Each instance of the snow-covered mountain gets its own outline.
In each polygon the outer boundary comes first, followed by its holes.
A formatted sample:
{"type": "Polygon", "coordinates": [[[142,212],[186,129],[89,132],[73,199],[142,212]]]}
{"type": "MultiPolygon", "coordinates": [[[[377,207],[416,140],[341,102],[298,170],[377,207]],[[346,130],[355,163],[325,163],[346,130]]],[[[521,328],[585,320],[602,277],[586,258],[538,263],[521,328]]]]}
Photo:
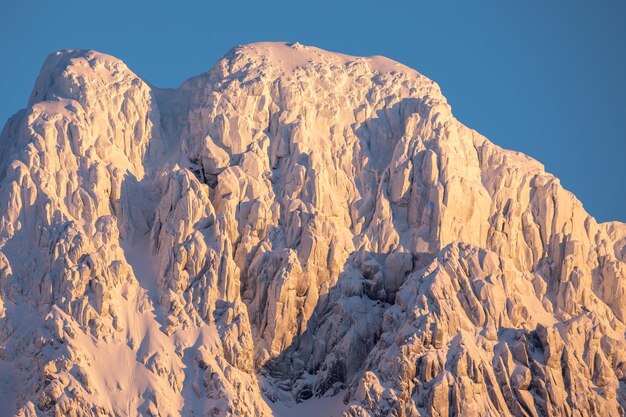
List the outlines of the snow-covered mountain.
{"type": "Polygon", "coordinates": [[[247,416],[296,415],[399,416],[623,416],[626,405],[626,225],[618,222],[598,224],[540,163],[520,153],[504,150],[455,120],[437,84],[409,68],[382,57],[356,58],[295,44],[261,43],[234,48],[208,72],[168,91],[150,86],[115,58],[92,51],[62,51],[47,57],[26,108],[8,120],[0,139],[0,416],[247,416]]]}

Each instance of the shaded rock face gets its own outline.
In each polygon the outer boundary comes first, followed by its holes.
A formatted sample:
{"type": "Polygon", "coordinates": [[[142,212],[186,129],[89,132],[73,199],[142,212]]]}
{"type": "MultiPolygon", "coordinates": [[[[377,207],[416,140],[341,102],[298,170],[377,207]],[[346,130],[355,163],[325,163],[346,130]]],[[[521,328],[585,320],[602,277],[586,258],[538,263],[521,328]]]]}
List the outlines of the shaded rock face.
{"type": "Polygon", "coordinates": [[[27,107],[8,121],[0,139],[0,401],[3,415],[135,416],[272,415],[272,401],[294,402],[342,393],[346,416],[624,416],[626,372],[626,225],[617,222],[598,224],[541,164],[521,154],[499,148],[455,119],[437,85],[413,70],[381,57],[354,58],[296,44],[253,44],[233,49],[209,71],[170,91],[150,87],[116,58],[90,51],[64,51],[47,58],[27,107]]]}

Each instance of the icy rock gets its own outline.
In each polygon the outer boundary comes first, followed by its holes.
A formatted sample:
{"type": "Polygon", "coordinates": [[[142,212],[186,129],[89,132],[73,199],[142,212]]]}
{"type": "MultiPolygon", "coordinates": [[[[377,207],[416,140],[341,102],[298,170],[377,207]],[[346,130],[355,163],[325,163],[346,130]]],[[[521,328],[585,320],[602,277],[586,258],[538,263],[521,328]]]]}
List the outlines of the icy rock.
{"type": "Polygon", "coordinates": [[[288,402],[341,393],[349,416],[491,416],[624,415],[626,283],[626,225],[616,222],[598,224],[541,164],[522,154],[500,148],[455,119],[437,84],[411,69],[382,57],[357,58],[296,44],[262,43],[234,47],[209,72],[186,81],[179,89],[163,90],[148,85],[118,59],[92,51],[61,51],[47,58],[26,108],[9,120],[0,138],[0,375],[16,383],[0,393],[10,415],[161,415],[272,415],[265,398],[288,402]]]}
{"type": "Polygon", "coordinates": [[[217,175],[227,167],[230,161],[230,155],[223,149],[216,144],[211,137],[206,135],[204,147],[201,156],[202,166],[206,174],[217,175]]]}

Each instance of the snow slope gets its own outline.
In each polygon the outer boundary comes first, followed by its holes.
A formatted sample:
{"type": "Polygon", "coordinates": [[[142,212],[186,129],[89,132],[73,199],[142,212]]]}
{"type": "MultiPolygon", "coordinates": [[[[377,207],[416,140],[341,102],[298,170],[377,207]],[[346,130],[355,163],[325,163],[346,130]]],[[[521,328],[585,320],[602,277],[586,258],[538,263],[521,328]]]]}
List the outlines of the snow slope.
{"type": "Polygon", "coordinates": [[[220,416],[323,415],[370,416],[583,416],[624,414],[626,373],[626,225],[617,222],[598,224],[540,163],[522,154],[500,148],[455,119],[437,84],[411,69],[383,57],[357,58],[296,44],[262,43],[234,47],[208,72],[187,80],[179,89],[161,90],[146,83],[116,58],[92,51],[59,51],[46,59],[27,107],[6,122],[0,141],[0,416],[220,416]]]}

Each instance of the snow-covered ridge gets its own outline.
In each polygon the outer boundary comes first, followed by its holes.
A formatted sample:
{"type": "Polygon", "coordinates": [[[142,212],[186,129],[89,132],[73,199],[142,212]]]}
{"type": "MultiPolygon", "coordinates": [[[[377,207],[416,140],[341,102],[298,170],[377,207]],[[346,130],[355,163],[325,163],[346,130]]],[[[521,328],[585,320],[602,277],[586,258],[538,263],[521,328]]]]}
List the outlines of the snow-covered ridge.
{"type": "Polygon", "coordinates": [[[623,415],[626,367],[625,330],[626,225],[617,222],[598,224],[540,163],[520,153],[503,150],[455,120],[437,84],[411,69],[382,57],[355,58],[298,44],[258,43],[233,48],[208,71],[169,91],[151,87],[116,58],[91,51],[62,51],[48,57],[36,82],[27,108],[8,121],[0,138],[0,405],[0,415],[149,415],[153,416],[266,415],[315,408],[314,404],[340,405],[347,416],[506,415],[623,415]]]}
{"type": "Polygon", "coordinates": [[[280,66],[286,71],[292,71],[296,68],[318,63],[341,65],[346,65],[356,62],[366,62],[375,72],[388,72],[399,71],[403,72],[416,73],[416,71],[408,67],[390,59],[382,56],[358,57],[337,53],[333,53],[311,46],[306,46],[297,42],[293,43],[273,42],[258,42],[235,47],[225,56],[240,54],[248,56],[255,60],[266,60],[275,66],[280,66]]]}

